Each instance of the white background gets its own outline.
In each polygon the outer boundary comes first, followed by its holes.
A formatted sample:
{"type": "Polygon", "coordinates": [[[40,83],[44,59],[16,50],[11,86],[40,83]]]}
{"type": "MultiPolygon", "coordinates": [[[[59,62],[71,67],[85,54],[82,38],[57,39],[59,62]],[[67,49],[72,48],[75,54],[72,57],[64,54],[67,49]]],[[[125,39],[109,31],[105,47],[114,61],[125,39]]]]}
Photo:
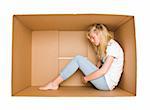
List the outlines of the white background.
{"type": "Polygon", "coordinates": [[[150,109],[149,101],[150,95],[150,72],[149,70],[150,66],[149,62],[150,50],[149,52],[150,44],[149,42],[150,38],[150,16],[148,12],[148,8],[150,11],[150,3],[148,3],[148,0],[73,0],[30,0],[0,0],[0,109],[11,110],[43,110],[53,109],[56,110],[60,109],[63,110],[76,109],[81,110],[85,109],[102,110],[141,110],[150,109]],[[67,14],[78,13],[76,14],[83,13],[113,14],[117,14],[134,15],[135,17],[136,33],[137,55],[137,97],[97,97],[93,98],[85,97],[57,97],[59,98],[53,97],[11,97],[11,62],[12,30],[12,14],[52,14],[58,14],[63,13],[67,14]]]}

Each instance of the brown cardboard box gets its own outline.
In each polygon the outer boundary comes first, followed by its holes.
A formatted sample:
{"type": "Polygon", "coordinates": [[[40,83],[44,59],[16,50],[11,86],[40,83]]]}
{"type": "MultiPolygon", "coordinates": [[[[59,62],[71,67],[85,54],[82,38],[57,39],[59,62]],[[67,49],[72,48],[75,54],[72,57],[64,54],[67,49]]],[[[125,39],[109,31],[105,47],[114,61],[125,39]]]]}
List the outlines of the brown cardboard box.
{"type": "Polygon", "coordinates": [[[136,47],[135,32],[134,17],[125,15],[113,15],[91,14],[51,14],[47,15],[13,15],[13,42],[12,55],[12,95],[15,96],[135,96],[136,94],[136,47]],[[79,69],[72,77],[62,83],[60,88],[56,91],[38,91],[38,86],[42,85],[55,78],[59,73],[64,66],[75,56],[79,54],[89,58],[89,60],[95,64],[96,64],[96,59],[95,54],[90,44],[86,38],[85,33],[88,25],[93,23],[102,23],[108,26],[109,30],[113,31],[115,38],[120,44],[124,51],[125,55],[125,59],[124,70],[120,81],[118,87],[112,91],[104,91],[96,90],[90,83],[86,84],[86,85],[82,83],[81,78],[82,74],[79,69]]]}

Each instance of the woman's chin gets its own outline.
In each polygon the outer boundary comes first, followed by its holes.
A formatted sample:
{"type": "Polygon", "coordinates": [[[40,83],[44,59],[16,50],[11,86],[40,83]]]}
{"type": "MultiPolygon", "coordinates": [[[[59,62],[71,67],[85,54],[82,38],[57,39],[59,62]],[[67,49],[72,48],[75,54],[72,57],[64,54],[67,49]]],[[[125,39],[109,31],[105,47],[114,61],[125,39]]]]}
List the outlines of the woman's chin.
{"type": "Polygon", "coordinates": [[[94,44],[97,46],[99,46],[99,44],[94,44]]]}
{"type": "Polygon", "coordinates": [[[99,43],[93,43],[95,46],[99,46],[99,43]]]}

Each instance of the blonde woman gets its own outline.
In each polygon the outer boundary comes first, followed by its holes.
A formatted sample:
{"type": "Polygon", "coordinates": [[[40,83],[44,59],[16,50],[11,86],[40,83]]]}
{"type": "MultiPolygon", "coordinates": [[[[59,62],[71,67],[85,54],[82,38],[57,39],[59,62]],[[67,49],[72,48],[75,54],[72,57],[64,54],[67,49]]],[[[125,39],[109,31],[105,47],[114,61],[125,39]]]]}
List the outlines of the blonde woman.
{"type": "Polygon", "coordinates": [[[78,70],[76,69],[80,69],[83,73],[84,74],[83,81],[84,83],[91,82],[97,89],[102,90],[112,90],[117,86],[121,76],[121,74],[123,70],[124,55],[123,51],[121,47],[113,38],[113,36],[104,24],[93,24],[89,26],[87,34],[87,37],[93,46],[97,54],[97,60],[98,58],[97,65],[92,64],[86,57],[79,55],[75,56],[66,66],[60,73],[60,74],[57,78],[45,85],[39,88],[41,90],[57,90],[59,87],[60,83],[61,83],[65,80],[66,80],[78,70]]]}

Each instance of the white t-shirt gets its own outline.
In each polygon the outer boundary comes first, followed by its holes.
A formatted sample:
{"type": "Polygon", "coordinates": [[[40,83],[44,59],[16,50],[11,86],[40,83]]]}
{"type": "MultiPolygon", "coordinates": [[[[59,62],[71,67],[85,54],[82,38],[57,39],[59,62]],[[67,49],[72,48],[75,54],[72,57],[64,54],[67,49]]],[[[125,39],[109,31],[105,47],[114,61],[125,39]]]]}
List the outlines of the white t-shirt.
{"type": "Polygon", "coordinates": [[[117,42],[113,39],[111,39],[108,43],[106,50],[106,59],[108,55],[109,56],[113,56],[114,58],[114,59],[108,71],[105,75],[106,81],[110,90],[113,90],[111,89],[115,88],[116,84],[117,86],[120,79],[121,75],[123,71],[124,55],[123,51],[121,47],[118,42],[117,42]]]}

